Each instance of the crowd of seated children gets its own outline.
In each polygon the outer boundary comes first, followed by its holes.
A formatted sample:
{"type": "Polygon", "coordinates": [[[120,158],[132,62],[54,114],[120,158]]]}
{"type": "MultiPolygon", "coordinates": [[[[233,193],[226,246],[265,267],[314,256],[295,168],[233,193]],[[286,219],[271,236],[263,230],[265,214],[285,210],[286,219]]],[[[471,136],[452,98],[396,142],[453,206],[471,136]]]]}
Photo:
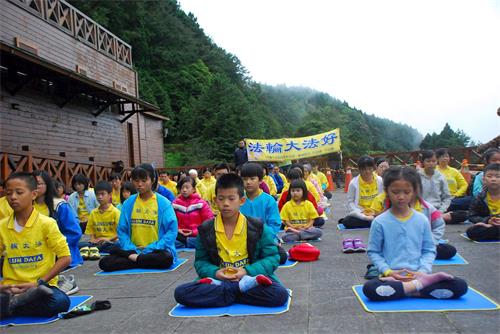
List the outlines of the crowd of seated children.
{"type": "Polygon", "coordinates": [[[182,179],[178,184],[178,192],[181,194],[173,201],[172,205],[176,215],[178,224],[178,231],[176,241],[176,247],[181,248],[186,247],[191,248],[195,248],[195,241],[198,234],[198,227],[205,221],[213,219],[213,214],[207,202],[202,199],[200,195],[196,193],[196,188],[195,180],[188,176],[182,179]]]}
{"type": "Polygon", "coordinates": [[[474,225],[468,228],[466,233],[469,238],[476,241],[496,241],[500,240],[500,164],[497,163],[486,166],[482,176],[483,191],[476,196],[471,203],[468,218],[474,225]]]}
{"type": "MultiPolygon", "coordinates": [[[[213,219],[202,224],[198,229],[199,233],[196,242],[195,269],[199,277],[196,281],[180,285],[175,289],[174,298],[178,303],[191,307],[220,307],[238,303],[261,306],[282,306],[288,299],[288,293],[273,273],[278,267],[280,256],[274,240],[274,233],[268,225],[259,220],[247,216],[240,211],[241,205],[245,202],[243,180],[235,174],[227,174],[222,176],[217,180],[216,191],[216,199],[220,214],[213,219]]],[[[258,189],[257,183],[254,189],[258,189]]]]}

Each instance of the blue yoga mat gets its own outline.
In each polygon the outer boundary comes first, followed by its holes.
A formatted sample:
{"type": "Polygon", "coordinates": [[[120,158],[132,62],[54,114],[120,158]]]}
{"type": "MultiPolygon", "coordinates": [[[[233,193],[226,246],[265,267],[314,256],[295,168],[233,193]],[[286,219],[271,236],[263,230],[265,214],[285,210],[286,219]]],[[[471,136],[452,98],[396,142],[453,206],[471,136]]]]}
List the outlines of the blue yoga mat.
{"type": "Polygon", "coordinates": [[[287,302],[283,306],[277,307],[265,307],[240,304],[234,304],[226,307],[204,308],[192,308],[179,304],[176,305],[169,313],[170,316],[175,317],[208,317],[231,316],[267,315],[272,315],[284,313],[288,311],[290,307],[292,294],[292,290],[288,289],[289,295],[287,302]]]}
{"type": "Polygon", "coordinates": [[[290,268],[295,266],[298,262],[299,261],[295,261],[293,260],[287,259],[287,261],[283,264],[278,266],[280,267],[277,268],[290,268]]]}
{"type": "Polygon", "coordinates": [[[466,234],[467,233],[461,233],[460,236],[475,243],[486,244],[496,243],[500,243],[500,240],[493,240],[477,241],[473,240],[469,238],[466,234]]]}
{"type": "Polygon", "coordinates": [[[446,265],[464,265],[468,264],[468,260],[467,262],[461,255],[457,253],[455,256],[448,260],[435,259],[433,265],[437,266],[446,265]]]}
{"type": "Polygon", "coordinates": [[[338,225],[337,223],[337,229],[341,231],[347,230],[345,231],[354,230],[367,230],[371,229],[369,227],[357,228],[346,228],[344,224],[339,223],[338,225]]]}
{"type": "Polygon", "coordinates": [[[188,248],[185,247],[181,248],[176,248],[176,251],[179,252],[194,252],[197,250],[194,248],[188,248]]]}
{"type": "Polygon", "coordinates": [[[298,244],[314,242],[320,242],[321,240],[321,238],[317,238],[319,239],[309,240],[305,240],[295,241],[285,242],[280,239],[280,241],[284,244],[298,244]]]}
{"type": "Polygon", "coordinates": [[[175,270],[185,263],[188,259],[177,258],[177,259],[170,268],[166,269],[147,269],[139,268],[123,270],[114,271],[110,272],[100,271],[93,275],[100,276],[124,275],[133,274],[138,274],[159,273],[163,273],[170,272],[175,270]]]}
{"type": "Polygon", "coordinates": [[[436,312],[459,311],[472,311],[493,310],[500,309],[500,305],[495,302],[478,291],[469,287],[468,291],[465,295],[458,299],[441,300],[437,299],[413,298],[408,298],[392,301],[371,301],[363,294],[362,285],[352,286],[352,289],[365,310],[368,312],[436,312]]]}
{"type": "MultiPolygon", "coordinates": [[[[33,317],[19,316],[17,317],[11,317],[6,319],[0,320],[0,327],[10,326],[31,325],[36,325],[47,324],[59,320],[59,316],[47,317],[33,317]]],[[[92,298],[92,296],[85,295],[81,296],[70,296],[70,306],[68,312],[79,306],[83,304],[92,298]]]]}

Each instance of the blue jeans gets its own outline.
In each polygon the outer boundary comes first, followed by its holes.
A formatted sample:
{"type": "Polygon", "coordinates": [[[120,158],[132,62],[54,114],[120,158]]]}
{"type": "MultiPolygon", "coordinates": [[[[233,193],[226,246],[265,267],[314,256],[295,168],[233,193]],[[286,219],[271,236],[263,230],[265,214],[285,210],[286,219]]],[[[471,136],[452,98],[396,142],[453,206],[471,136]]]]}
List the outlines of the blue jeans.
{"type": "Polygon", "coordinates": [[[196,282],[192,282],[180,285],[175,290],[174,297],[177,302],[188,307],[219,307],[228,306],[232,304],[237,303],[259,306],[272,307],[276,307],[284,305],[288,299],[288,291],[282,285],[275,281],[269,286],[263,286],[259,285],[245,292],[241,292],[239,288],[238,282],[223,281],[220,285],[208,284],[204,284],[196,282]]]}
{"type": "Polygon", "coordinates": [[[469,207],[473,197],[469,196],[465,196],[461,197],[457,197],[452,199],[449,207],[447,211],[452,211],[465,210],[465,211],[469,210],[469,207]]]}
{"type": "Polygon", "coordinates": [[[53,290],[53,295],[44,298],[14,310],[12,316],[30,316],[51,317],[56,315],[62,312],[68,311],[70,304],[70,300],[68,296],[62,291],[56,287],[52,286],[48,286],[53,290]]]}

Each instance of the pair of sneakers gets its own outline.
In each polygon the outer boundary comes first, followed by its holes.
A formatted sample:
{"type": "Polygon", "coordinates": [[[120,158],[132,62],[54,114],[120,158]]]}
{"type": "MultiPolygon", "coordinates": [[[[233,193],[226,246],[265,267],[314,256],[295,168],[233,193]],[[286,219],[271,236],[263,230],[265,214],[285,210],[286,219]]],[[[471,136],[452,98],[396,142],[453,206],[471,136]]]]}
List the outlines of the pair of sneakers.
{"type": "Polygon", "coordinates": [[[347,238],[343,240],[342,245],[342,252],[347,253],[366,252],[367,248],[367,247],[363,242],[361,239],[357,238],[351,239],[353,238],[347,238]]]}
{"type": "Polygon", "coordinates": [[[86,260],[98,260],[101,258],[99,250],[97,247],[89,247],[85,246],[85,247],[80,248],[80,253],[83,259],[86,260]]]}
{"type": "Polygon", "coordinates": [[[70,275],[66,276],[62,275],[58,275],[58,288],[66,294],[71,295],[79,291],[80,290],[76,283],[74,275],[70,275]]]}

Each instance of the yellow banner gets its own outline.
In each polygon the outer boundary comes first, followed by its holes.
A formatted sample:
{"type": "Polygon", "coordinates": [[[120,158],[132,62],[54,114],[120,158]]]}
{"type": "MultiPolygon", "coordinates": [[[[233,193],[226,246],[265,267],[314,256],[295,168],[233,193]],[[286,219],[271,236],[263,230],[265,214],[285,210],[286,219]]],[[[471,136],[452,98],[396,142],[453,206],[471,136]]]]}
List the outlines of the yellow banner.
{"type": "Polygon", "coordinates": [[[249,161],[276,161],[293,160],[323,155],[330,153],[339,152],[341,144],[340,137],[340,131],[338,127],[337,129],[316,135],[305,137],[296,138],[266,139],[246,139],[246,147],[249,161]]]}

